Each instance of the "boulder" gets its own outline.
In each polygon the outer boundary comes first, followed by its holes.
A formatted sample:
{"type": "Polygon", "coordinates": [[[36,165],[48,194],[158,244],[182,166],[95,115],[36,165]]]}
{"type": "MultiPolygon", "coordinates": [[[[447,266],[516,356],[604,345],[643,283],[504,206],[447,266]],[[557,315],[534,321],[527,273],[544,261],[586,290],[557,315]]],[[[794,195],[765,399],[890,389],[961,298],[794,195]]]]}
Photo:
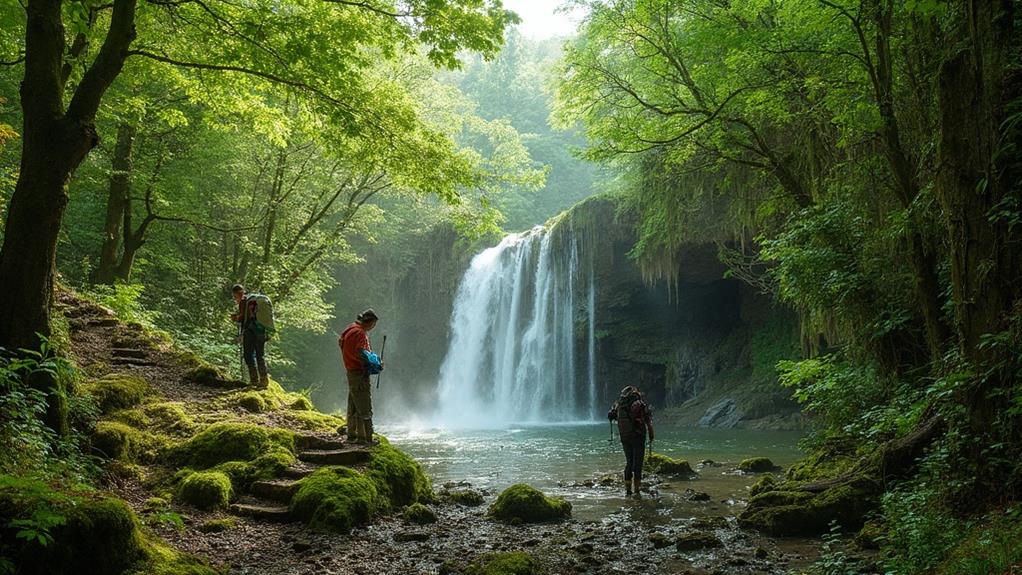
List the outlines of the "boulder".
{"type": "Polygon", "coordinates": [[[698,422],[699,427],[710,427],[733,428],[737,426],[742,418],[741,412],[737,409],[737,405],[734,399],[730,398],[723,398],[708,409],[698,422]]]}
{"type": "Polygon", "coordinates": [[[209,471],[207,472],[196,472],[186,476],[179,486],[176,496],[177,500],[203,510],[213,510],[227,507],[233,494],[231,481],[226,474],[218,471],[209,471]]]}
{"type": "Polygon", "coordinates": [[[863,526],[865,515],[877,505],[882,489],[878,483],[866,477],[858,476],[818,491],[808,491],[798,484],[784,484],[785,491],[765,491],[751,498],[747,507],[739,516],[739,525],[745,528],[756,529],[775,536],[800,535],[815,535],[828,532],[831,523],[835,522],[844,530],[858,530],[863,526]]]}
{"type": "Polygon", "coordinates": [[[407,522],[419,525],[431,524],[437,522],[437,516],[430,508],[420,503],[414,503],[404,508],[403,517],[407,522]]]}
{"type": "Polygon", "coordinates": [[[538,490],[526,484],[515,484],[503,491],[488,510],[487,515],[495,519],[512,523],[532,523],[561,520],[570,517],[571,511],[571,504],[562,498],[554,498],[548,497],[538,490]]]}
{"type": "Polygon", "coordinates": [[[700,532],[691,532],[679,535],[675,540],[675,544],[678,551],[683,552],[688,552],[720,547],[722,544],[721,540],[713,534],[700,532]]]}
{"type": "Polygon", "coordinates": [[[743,460],[739,464],[738,469],[743,472],[748,473],[760,473],[773,471],[779,469],[769,458],[763,457],[754,457],[743,460]]]}
{"type": "Polygon", "coordinates": [[[698,477],[691,467],[688,461],[683,459],[675,459],[660,453],[651,452],[647,456],[644,463],[644,467],[647,471],[659,474],[660,475],[685,478],[689,478],[698,477]]]}

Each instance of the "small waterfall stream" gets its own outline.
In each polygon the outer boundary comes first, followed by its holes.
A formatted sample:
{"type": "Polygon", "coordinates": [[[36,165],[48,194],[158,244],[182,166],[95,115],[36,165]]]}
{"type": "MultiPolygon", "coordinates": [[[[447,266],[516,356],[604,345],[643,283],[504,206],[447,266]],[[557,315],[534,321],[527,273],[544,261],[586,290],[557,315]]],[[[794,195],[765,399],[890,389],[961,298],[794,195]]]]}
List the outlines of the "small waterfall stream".
{"type": "Polygon", "coordinates": [[[441,426],[485,428],[520,422],[564,422],[594,419],[598,411],[595,333],[595,292],[592,254],[582,266],[579,242],[571,232],[556,234],[549,228],[538,227],[526,232],[507,236],[499,244],[476,255],[462,279],[455,300],[451,323],[451,342],[441,368],[439,388],[439,414],[441,426]]]}

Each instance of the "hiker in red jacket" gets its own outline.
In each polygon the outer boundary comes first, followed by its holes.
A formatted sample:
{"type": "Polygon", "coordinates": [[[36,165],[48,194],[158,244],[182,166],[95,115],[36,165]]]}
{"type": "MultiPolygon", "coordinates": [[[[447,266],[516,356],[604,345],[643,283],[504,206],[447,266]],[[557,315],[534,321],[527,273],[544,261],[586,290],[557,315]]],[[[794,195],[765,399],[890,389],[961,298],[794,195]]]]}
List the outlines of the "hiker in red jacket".
{"type": "Polygon", "coordinates": [[[367,333],[376,327],[379,318],[372,309],[368,309],[357,316],[356,321],[348,326],[342,333],[338,342],[346,371],[348,384],[347,427],[347,440],[350,442],[376,444],[373,438],[372,406],[370,375],[380,373],[383,368],[382,362],[372,350],[367,333]]]}

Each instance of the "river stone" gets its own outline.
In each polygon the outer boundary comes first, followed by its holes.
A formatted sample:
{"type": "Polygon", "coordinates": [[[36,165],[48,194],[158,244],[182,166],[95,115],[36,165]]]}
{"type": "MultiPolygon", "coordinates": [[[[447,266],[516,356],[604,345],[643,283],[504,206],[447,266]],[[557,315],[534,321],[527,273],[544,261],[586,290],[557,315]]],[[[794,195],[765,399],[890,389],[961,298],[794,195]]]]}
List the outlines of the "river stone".
{"type": "Polygon", "coordinates": [[[404,532],[399,532],[394,535],[393,539],[398,542],[420,542],[430,540],[430,533],[423,531],[402,531],[404,532]]]}
{"type": "Polygon", "coordinates": [[[719,401],[708,409],[699,421],[698,425],[701,427],[710,427],[731,428],[736,427],[742,418],[742,413],[737,409],[737,405],[734,399],[728,398],[724,398],[719,401]]]}
{"type": "Polygon", "coordinates": [[[746,473],[760,473],[773,471],[777,469],[777,467],[769,458],[763,457],[753,457],[741,461],[738,467],[739,470],[746,473]]]}
{"type": "Polygon", "coordinates": [[[663,533],[656,532],[649,535],[648,539],[652,544],[655,549],[659,549],[663,548],[668,547],[671,543],[670,539],[663,533]]]}
{"type": "Polygon", "coordinates": [[[677,550],[682,552],[689,551],[697,551],[721,546],[722,544],[719,538],[712,534],[697,532],[693,532],[683,534],[678,536],[675,542],[677,550]]]}

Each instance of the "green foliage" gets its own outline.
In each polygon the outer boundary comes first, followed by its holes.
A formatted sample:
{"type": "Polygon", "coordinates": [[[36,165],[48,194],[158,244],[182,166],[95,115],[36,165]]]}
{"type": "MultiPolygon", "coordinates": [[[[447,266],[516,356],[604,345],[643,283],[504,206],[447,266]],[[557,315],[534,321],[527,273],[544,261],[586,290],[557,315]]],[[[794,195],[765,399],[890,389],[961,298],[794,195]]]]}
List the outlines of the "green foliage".
{"type": "Polygon", "coordinates": [[[550,498],[531,486],[524,484],[516,484],[505,489],[487,511],[487,516],[510,523],[533,523],[562,520],[569,517],[571,513],[571,504],[562,498],[550,498]]]}
{"type": "Polygon", "coordinates": [[[91,439],[93,448],[102,456],[109,459],[117,459],[132,463],[147,463],[155,461],[161,452],[167,448],[168,444],[166,439],[151,432],[140,430],[122,423],[109,421],[99,421],[96,426],[91,439]]]}
{"type": "Polygon", "coordinates": [[[326,467],[301,480],[301,486],[292,498],[290,505],[291,513],[311,527],[348,533],[355,526],[366,523],[372,515],[387,507],[389,503],[378,493],[375,482],[354,470],[344,467],[326,467]]]}
{"type": "Polygon", "coordinates": [[[488,553],[481,555],[468,565],[465,571],[467,575],[534,575],[539,572],[539,566],[536,560],[525,552],[517,551],[513,552],[506,552],[488,553]]]}
{"type": "Polygon", "coordinates": [[[233,494],[231,481],[226,474],[218,471],[210,471],[208,472],[195,472],[185,477],[178,487],[176,498],[180,501],[191,505],[200,509],[211,510],[222,508],[226,508],[233,494]]]}
{"type": "Polygon", "coordinates": [[[159,313],[146,309],[142,302],[142,296],[146,286],[142,284],[130,284],[119,283],[112,285],[93,285],[82,291],[82,295],[113,310],[121,321],[129,323],[136,323],[148,329],[153,329],[160,315],[159,313]]]}

